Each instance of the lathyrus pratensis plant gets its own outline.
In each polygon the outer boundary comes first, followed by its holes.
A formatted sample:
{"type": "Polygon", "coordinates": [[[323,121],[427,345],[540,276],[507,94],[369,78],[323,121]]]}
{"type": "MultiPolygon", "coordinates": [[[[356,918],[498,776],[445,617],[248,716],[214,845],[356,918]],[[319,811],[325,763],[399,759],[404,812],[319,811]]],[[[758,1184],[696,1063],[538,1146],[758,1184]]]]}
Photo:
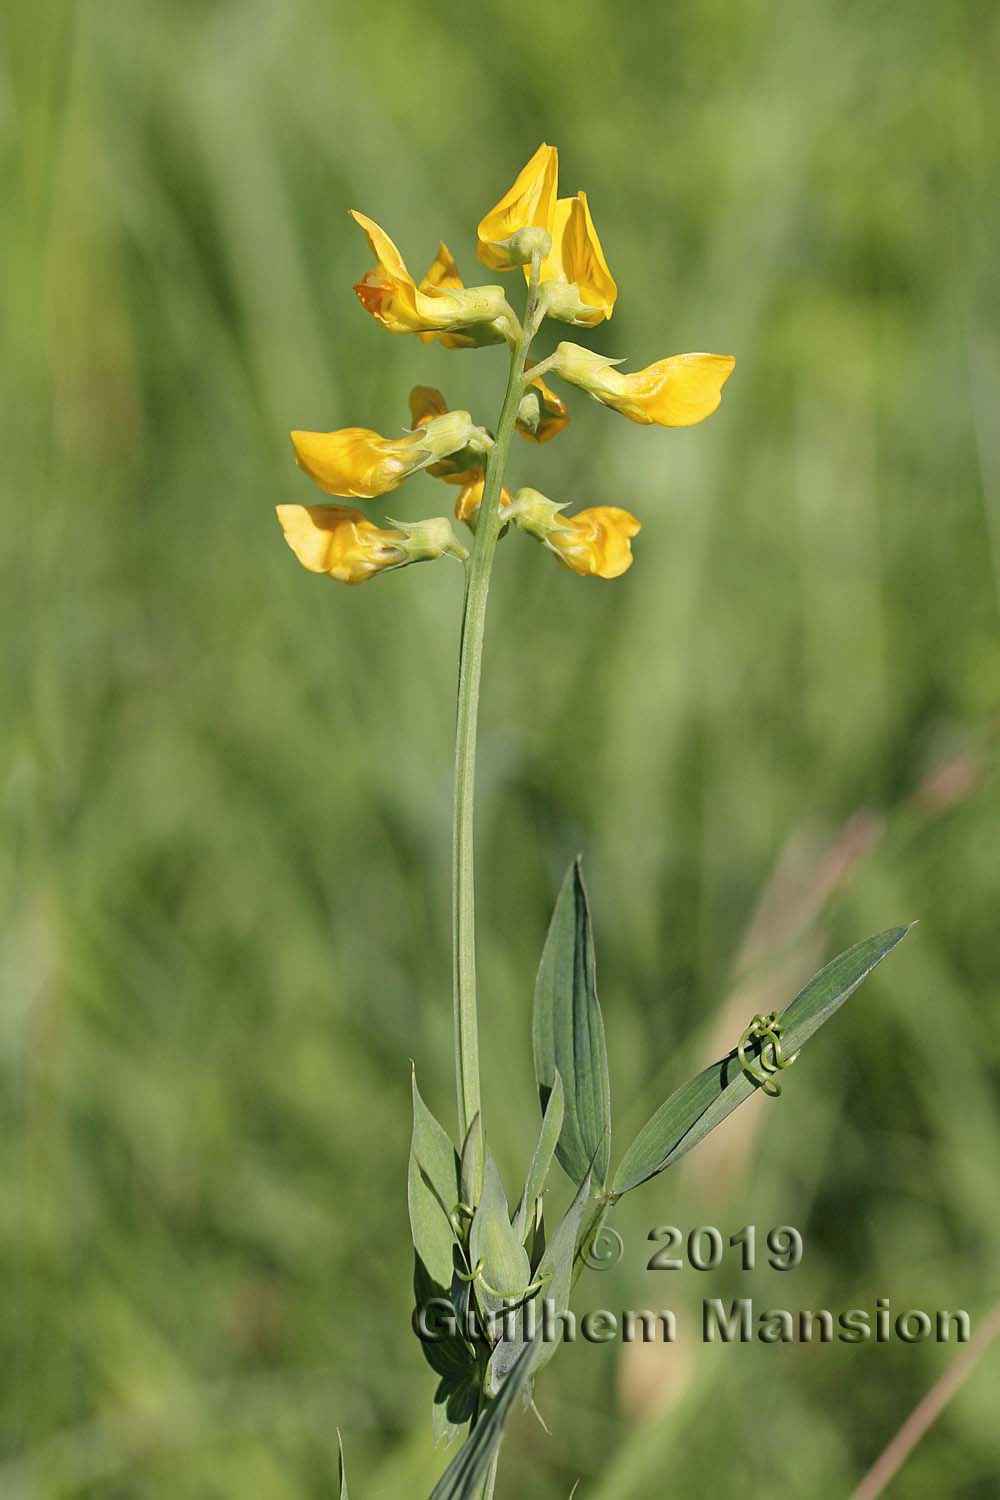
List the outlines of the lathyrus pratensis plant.
{"type": "Polygon", "coordinates": [[[555,376],[637,424],[676,427],[697,424],[715,412],[735,359],[709,352],[672,355],[627,374],[616,360],[565,340],[534,366],[527,354],[545,318],[586,330],[610,318],[618,295],[583,193],[557,197],[558,152],[544,143],[477,227],[477,259],[494,272],[522,272],[528,292],[520,319],[499,285],[466,287],[444,243],[421,282],[415,282],[395,244],[373,220],[353,211],[376,262],[354,287],[361,304],[386,330],[456,349],[506,346],[510,358],[506,389],[495,432],[477,424],[466,410],[450,410],[439,390],[418,386],[410,394],[411,428],[388,438],[366,428],[291,433],[298,463],[323,491],[342,500],[376,500],[422,469],[459,489],[454,514],[472,535],[467,548],[446,516],[378,524],[352,504],[279,505],[285,538],[304,567],[352,585],[412,563],[451,556],[467,570],[459,659],[454,788],[453,901],[454,1041],[458,1115],[454,1140],[429,1111],[414,1082],[408,1201],[415,1256],[415,1294],[424,1352],[437,1380],[432,1409],[437,1434],[464,1442],[432,1494],[435,1500],[475,1500],[493,1493],[502,1427],[518,1397],[530,1403],[535,1378],[552,1353],[538,1308],[561,1314],[613,1206],[622,1196],[672,1166],[757,1089],[780,1093],[779,1074],[908,929],[894,928],[855,946],[828,965],[779,1013],[753,1017],[732,1051],[674,1092],[639,1132],[611,1172],[611,1095],[589,910],[579,862],[573,862],[558,896],[535,985],[533,1049],[541,1117],[539,1134],[513,1214],[489,1149],[481,1102],[477,1017],[473,834],[477,715],[488,590],[498,542],[513,531],[532,537],[576,574],[613,580],[628,571],[639,521],[625,509],[602,505],[575,510],[530,488],[507,489],[504,483],[512,436],[547,443],[566,428],[570,414],[546,379],[555,376]],[[545,1190],[555,1158],[577,1191],[557,1225],[546,1223],[545,1190]]]}

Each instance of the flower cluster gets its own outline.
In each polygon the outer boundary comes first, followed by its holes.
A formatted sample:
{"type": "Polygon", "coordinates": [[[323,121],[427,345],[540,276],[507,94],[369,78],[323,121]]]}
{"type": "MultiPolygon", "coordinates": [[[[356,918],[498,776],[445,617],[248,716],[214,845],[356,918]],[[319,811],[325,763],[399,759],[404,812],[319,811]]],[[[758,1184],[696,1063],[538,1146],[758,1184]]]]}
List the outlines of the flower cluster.
{"type": "MultiPolygon", "coordinates": [[[[453,255],[443,242],[422,280],[415,281],[394,241],[372,220],[352,209],[376,263],[353,288],[364,308],[392,334],[412,333],[451,350],[507,343],[516,359],[522,386],[514,425],[524,440],[549,442],[569,424],[569,411],[543,377],[553,375],[638,424],[674,427],[697,424],[716,410],[735,359],[701,352],[664,357],[634,373],[622,372],[619,361],[565,340],[536,367],[525,360],[525,351],[543,318],[590,329],[611,317],[618,295],[584,193],[559,198],[557,149],[543,143],[477,229],[477,258],[488,269],[503,272],[522,268],[531,290],[524,328],[499,285],[465,286],[453,255]]],[[[454,515],[475,533],[491,461],[496,439],[464,410],[450,410],[439,390],[419,385],[410,394],[411,429],[393,438],[363,428],[291,433],[297,463],[325,493],[345,499],[372,500],[389,493],[420,469],[460,489],[454,515]]],[[[448,554],[468,558],[447,517],[380,527],[352,506],[329,504],[308,506],[286,504],[276,507],[286,539],[303,566],[355,585],[380,572],[448,554]]],[[[626,509],[599,505],[566,515],[567,503],[555,503],[531,488],[498,491],[498,519],[541,541],[563,564],[578,574],[614,579],[629,568],[639,523],[626,509]]]]}

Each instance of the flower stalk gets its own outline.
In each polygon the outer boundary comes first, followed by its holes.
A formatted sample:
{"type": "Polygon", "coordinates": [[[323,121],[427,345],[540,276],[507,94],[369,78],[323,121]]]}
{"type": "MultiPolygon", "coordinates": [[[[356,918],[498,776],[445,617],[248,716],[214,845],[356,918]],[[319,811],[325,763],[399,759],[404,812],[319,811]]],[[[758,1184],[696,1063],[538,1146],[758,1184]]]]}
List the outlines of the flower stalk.
{"type": "MultiPolygon", "coordinates": [[[[468,565],[460,645],[454,769],[453,877],[453,991],[455,1059],[460,1141],[464,1142],[474,1119],[482,1113],[478,1031],[475,915],[474,827],[477,732],[488,592],[495,552],[501,528],[500,495],[511,442],[525,388],[525,360],[536,329],[540,256],[533,256],[525,316],[517,339],[512,343],[507,385],[494,443],[487,458],[483,496],[479,509],[474,544],[468,565]]],[[[475,1173],[477,1182],[482,1177],[481,1143],[475,1173]]]]}

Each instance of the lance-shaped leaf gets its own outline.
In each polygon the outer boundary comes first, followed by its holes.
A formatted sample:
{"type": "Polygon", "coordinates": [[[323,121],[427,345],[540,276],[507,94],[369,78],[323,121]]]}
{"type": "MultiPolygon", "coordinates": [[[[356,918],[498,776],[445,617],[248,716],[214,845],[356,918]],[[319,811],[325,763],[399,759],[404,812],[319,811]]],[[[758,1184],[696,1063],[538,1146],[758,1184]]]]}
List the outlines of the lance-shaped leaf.
{"type": "Polygon", "coordinates": [[[543,1110],[560,1075],[565,1093],[564,1122],[556,1149],[558,1160],[577,1186],[590,1174],[600,1186],[606,1181],[610,1157],[611,1100],[603,1020],[597,995],[595,955],[589,911],[579,858],[567,873],[552,917],[536,981],[533,1029],[534,1065],[543,1110]]]}
{"type": "MultiPolygon", "coordinates": [[[[735,1049],[678,1089],[650,1119],[629,1147],[615,1174],[612,1190],[617,1197],[668,1168],[693,1148],[760,1086],[743,1071],[735,1049]]],[[[781,1012],[783,1053],[787,1058],[795,1054],[855,991],[862,982],[911,929],[907,925],[885,931],[848,949],[819,972],[781,1012]]]]}
{"type": "Polygon", "coordinates": [[[413,1128],[408,1174],[408,1202],[412,1236],[416,1253],[432,1282],[441,1289],[449,1288],[452,1279],[454,1233],[451,1216],[459,1199],[460,1182],[458,1157],[451,1140],[424,1103],[418,1089],[414,1069],[412,1077],[413,1109],[413,1128]]]}
{"type": "Polygon", "coordinates": [[[503,1434],[504,1426],[519,1395],[528,1382],[536,1345],[532,1344],[525,1347],[494,1400],[490,1401],[476,1426],[432,1492],[430,1500],[479,1500],[482,1486],[503,1434]]]}
{"type": "Polygon", "coordinates": [[[533,1154],[519,1206],[514,1221],[514,1229],[520,1242],[524,1242],[532,1224],[536,1201],[543,1192],[563,1123],[564,1115],[564,1091],[560,1075],[556,1072],[555,1079],[545,1107],[540,1133],[533,1154]]]}

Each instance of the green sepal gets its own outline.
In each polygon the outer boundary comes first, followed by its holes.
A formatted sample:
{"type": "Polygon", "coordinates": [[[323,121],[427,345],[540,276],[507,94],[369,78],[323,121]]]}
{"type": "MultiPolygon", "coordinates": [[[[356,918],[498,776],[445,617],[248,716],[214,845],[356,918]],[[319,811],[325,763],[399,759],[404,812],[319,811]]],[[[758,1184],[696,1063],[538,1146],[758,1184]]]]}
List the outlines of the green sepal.
{"type": "MultiPolygon", "coordinates": [[[[620,1162],[611,1188],[617,1198],[670,1167],[701,1141],[739,1105],[756,1092],[759,1084],[742,1071],[735,1049],[675,1091],[639,1132],[620,1162]]],[[[783,1052],[791,1058],[848,999],[868,975],[907,934],[912,924],[888,930],[857,944],[834,959],[809,982],[781,1013],[783,1052]]]]}
{"type": "Polygon", "coordinates": [[[535,1221],[535,1203],[543,1192],[562,1127],[564,1116],[564,1091],[561,1077],[556,1070],[552,1088],[545,1106],[542,1123],[529,1168],[523,1192],[514,1220],[514,1228],[519,1240],[524,1243],[535,1221]]]}
{"type": "Polygon", "coordinates": [[[534,1067],[543,1112],[560,1074],[565,1093],[563,1126],[556,1149],[557,1159],[577,1187],[590,1172],[601,1187],[606,1182],[610,1159],[611,1127],[611,1099],[603,1019],[597,995],[595,955],[588,902],[578,857],[569,868],[556,902],[536,980],[533,1028],[534,1067]]]}
{"type": "Polygon", "coordinates": [[[408,1206],[414,1247],[430,1278],[442,1291],[451,1285],[453,1265],[453,1249],[456,1239],[452,1216],[460,1194],[459,1160],[451,1140],[424,1103],[418,1090],[414,1068],[412,1076],[413,1126],[408,1174],[408,1206]]]}

